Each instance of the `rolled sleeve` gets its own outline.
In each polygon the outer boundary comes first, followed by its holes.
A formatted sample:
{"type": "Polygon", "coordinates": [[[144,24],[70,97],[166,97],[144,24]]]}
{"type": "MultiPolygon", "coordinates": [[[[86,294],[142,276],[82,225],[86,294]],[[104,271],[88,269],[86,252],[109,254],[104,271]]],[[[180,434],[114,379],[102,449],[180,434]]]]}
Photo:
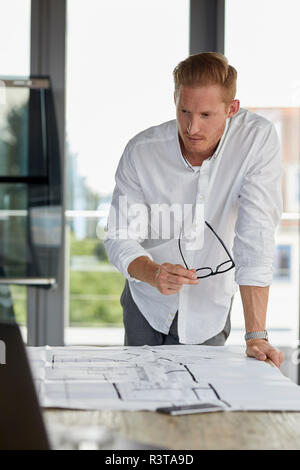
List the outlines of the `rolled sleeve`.
{"type": "Polygon", "coordinates": [[[131,222],[128,209],[135,204],[147,211],[147,206],[145,202],[143,192],[141,187],[132,160],[131,162],[129,146],[127,146],[119,163],[116,173],[116,185],[113,194],[107,226],[107,234],[104,240],[104,244],[109,261],[123,274],[126,279],[137,282],[142,282],[132,277],[128,272],[128,265],[135,259],[142,256],[146,256],[153,260],[152,256],[141,246],[141,242],[147,237],[148,229],[148,217],[142,218],[143,222],[139,227],[138,233],[129,228],[131,222]]]}
{"type": "Polygon", "coordinates": [[[237,284],[242,285],[258,286],[263,287],[269,286],[272,282],[273,276],[273,269],[267,266],[263,267],[259,266],[255,267],[245,266],[239,266],[236,270],[236,280],[237,284]]]}
{"type": "Polygon", "coordinates": [[[107,238],[104,241],[105,248],[108,256],[109,261],[122,273],[124,277],[130,281],[141,282],[141,281],[131,276],[128,272],[128,267],[131,262],[135,259],[142,256],[148,256],[153,262],[153,257],[144,249],[143,249],[139,243],[133,240],[114,240],[107,238]]]}
{"type": "Polygon", "coordinates": [[[282,174],[281,153],[278,136],[272,123],[264,129],[260,140],[243,179],[238,197],[238,215],[235,227],[235,233],[233,253],[236,266],[235,275],[236,284],[241,285],[266,286],[272,284],[275,237],[275,231],[279,224],[282,212],[282,189],[281,182],[282,174]]]}

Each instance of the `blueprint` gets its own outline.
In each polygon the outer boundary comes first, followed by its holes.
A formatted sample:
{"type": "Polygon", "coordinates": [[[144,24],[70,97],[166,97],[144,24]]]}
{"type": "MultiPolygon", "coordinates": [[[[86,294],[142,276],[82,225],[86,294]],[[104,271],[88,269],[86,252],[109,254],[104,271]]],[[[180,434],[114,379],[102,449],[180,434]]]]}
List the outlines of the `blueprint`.
{"type": "Polygon", "coordinates": [[[281,373],[279,369],[268,364],[246,356],[243,347],[176,345],[173,346],[111,347],[28,347],[27,350],[41,406],[47,407],[98,410],[156,410],[160,408],[201,405],[201,412],[215,410],[233,411],[242,410],[281,410],[300,411],[300,388],[281,373]]]}

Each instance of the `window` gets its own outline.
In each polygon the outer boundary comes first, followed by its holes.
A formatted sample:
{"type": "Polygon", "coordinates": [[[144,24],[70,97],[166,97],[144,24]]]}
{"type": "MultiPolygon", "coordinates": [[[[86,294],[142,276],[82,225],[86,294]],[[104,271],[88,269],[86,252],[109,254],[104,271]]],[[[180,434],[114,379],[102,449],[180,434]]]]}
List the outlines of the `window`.
{"type": "MultiPolygon", "coordinates": [[[[1,58],[0,65],[0,76],[28,76],[30,72],[30,20],[31,4],[30,0],[9,0],[0,0],[0,54],[1,58]]],[[[0,285],[0,303],[1,307],[9,311],[13,303],[15,315],[18,322],[24,326],[26,323],[26,287],[22,286],[10,286],[0,285]]],[[[0,216],[1,221],[11,225],[20,225],[22,218],[21,211],[11,212],[9,216],[6,210],[1,203],[0,216]]],[[[0,132],[3,133],[3,106],[9,97],[6,90],[0,81],[0,132]]],[[[15,188],[14,199],[21,197],[22,187],[20,186],[15,188]]],[[[4,160],[2,151],[1,168],[3,170],[4,160]]],[[[27,332],[23,329],[25,338],[27,332]]],[[[23,98],[19,95],[19,102],[23,98]]],[[[11,168],[12,172],[15,170],[11,168]]]]}
{"type": "Polygon", "coordinates": [[[31,283],[35,284],[34,278],[45,278],[57,278],[57,264],[61,227],[61,207],[60,160],[52,94],[49,79],[33,79],[27,80],[23,79],[2,80],[6,89],[6,102],[0,107],[0,204],[3,216],[0,222],[0,259],[1,265],[0,280],[10,278],[24,284],[31,278],[31,283]]]}
{"type": "Polygon", "coordinates": [[[124,278],[107,260],[103,244],[96,234],[97,224],[105,226],[114,184],[114,176],[119,159],[128,140],[144,128],[175,118],[172,72],[176,64],[189,54],[189,0],[117,0],[113,2],[94,0],[87,2],[80,0],[72,0],[68,2],[67,75],[67,203],[69,270],[67,282],[69,286],[69,326],[66,335],[66,343],[123,343],[122,320],[120,297],[124,284],[124,278]],[[87,327],[111,327],[105,330],[81,329],[87,327]]]}
{"type": "MultiPolygon", "coordinates": [[[[274,280],[270,292],[267,321],[271,341],[278,346],[297,344],[298,336],[299,294],[299,191],[300,83],[300,62],[294,59],[298,56],[298,46],[300,39],[300,31],[297,24],[300,13],[300,4],[298,0],[254,0],[248,1],[226,0],[225,37],[225,54],[231,64],[235,66],[238,72],[238,88],[237,97],[241,102],[241,106],[262,115],[274,123],[281,142],[283,166],[283,215],[279,230],[277,230],[274,269],[274,280]],[[246,23],[242,18],[247,18],[246,23]]],[[[233,332],[228,342],[241,342],[244,325],[241,300],[236,294],[232,315],[233,332]]]]}

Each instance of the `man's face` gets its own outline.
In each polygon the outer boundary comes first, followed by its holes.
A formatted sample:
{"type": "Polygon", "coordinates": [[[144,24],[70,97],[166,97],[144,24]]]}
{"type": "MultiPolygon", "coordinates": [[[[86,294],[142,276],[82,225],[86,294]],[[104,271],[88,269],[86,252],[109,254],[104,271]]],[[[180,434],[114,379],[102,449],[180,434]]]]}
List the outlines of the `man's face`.
{"type": "Polygon", "coordinates": [[[194,159],[204,159],[212,155],[224,131],[226,123],[226,118],[235,114],[239,108],[239,104],[238,100],[234,100],[226,107],[222,99],[222,88],[218,85],[210,85],[206,86],[198,86],[192,87],[180,86],[178,93],[175,96],[176,114],[181,147],[185,156],[194,159]]]}

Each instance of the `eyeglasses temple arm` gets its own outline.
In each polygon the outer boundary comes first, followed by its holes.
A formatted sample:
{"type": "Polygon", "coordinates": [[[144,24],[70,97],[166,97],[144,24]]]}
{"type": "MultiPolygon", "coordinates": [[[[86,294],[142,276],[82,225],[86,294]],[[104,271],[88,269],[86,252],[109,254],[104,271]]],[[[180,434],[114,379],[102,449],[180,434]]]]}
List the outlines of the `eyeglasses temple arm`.
{"type": "Polygon", "coordinates": [[[178,239],[178,245],[181,256],[185,265],[186,269],[189,269],[186,262],[181,249],[180,240],[180,236],[178,239]]]}
{"type": "Polygon", "coordinates": [[[205,223],[210,229],[214,234],[222,245],[227,254],[232,262],[234,263],[234,259],[233,261],[232,257],[226,247],[224,243],[214,230],[206,220],[205,223]]]}

